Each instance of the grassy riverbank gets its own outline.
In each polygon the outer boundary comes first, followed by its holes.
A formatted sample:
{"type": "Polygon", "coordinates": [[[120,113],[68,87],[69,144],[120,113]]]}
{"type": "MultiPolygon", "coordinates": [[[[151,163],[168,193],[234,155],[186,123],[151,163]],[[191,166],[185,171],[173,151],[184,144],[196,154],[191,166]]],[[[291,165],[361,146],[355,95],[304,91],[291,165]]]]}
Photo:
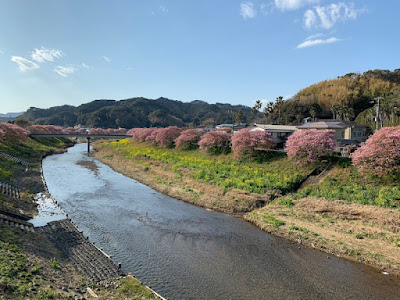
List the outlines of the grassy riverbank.
{"type": "Polygon", "coordinates": [[[317,168],[323,169],[322,165],[303,167],[294,164],[283,155],[277,154],[266,155],[259,162],[241,161],[234,161],[231,155],[211,156],[196,150],[190,151],[158,148],[146,144],[124,140],[101,142],[96,145],[95,156],[119,172],[136,179],[170,196],[207,208],[229,213],[238,213],[261,228],[269,232],[292,240],[297,243],[307,245],[329,253],[377,266],[398,274],[400,273],[400,243],[398,235],[400,228],[400,191],[397,184],[365,179],[358,174],[356,170],[344,161],[327,166],[323,176],[311,176],[300,190],[295,190],[305,178],[317,168]]]}
{"type": "Polygon", "coordinates": [[[99,299],[157,299],[152,293],[133,277],[128,277],[124,279],[111,281],[106,284],[94,284],[87,278],[77,273],[67,257],[49,238],[49,236],[38,231],[32,232],[18,228],[2,221],[10,216],[15,216],[28,219],[33,217],[38,212],[33,198],[33,194],[44,191],[43,184],[41,180],[40,163],[43,156],[50,154],[63,152],[72,142],[66,139],[29,139],[25,141],[16,143],[11,141],[0,142],[0,182],[18,187],[21,191],[21,198],[9,195],[0,194],[0,254],[0,299],[73,299],[89,298],[87,287],[91,288],[97,295],[99,299]]]}

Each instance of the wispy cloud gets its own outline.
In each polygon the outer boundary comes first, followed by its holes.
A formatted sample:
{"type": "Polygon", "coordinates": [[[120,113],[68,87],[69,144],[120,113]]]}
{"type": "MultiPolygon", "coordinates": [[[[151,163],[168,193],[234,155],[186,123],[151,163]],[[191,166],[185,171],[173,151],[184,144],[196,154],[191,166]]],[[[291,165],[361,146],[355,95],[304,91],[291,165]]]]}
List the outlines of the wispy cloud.
{"type": "Polygon", "coordinates": [[[308,5],[316,4],[320,2],[320,0],[275,0],[274,2],[276,7],[281,10],[283,11],[290,10],[295,10],[308,5]]]}
{"type": "Polygon", "coordinates": [[[295,48],[303,48],[320,45],[325,44],[329,44],[341,41],[342,40],[335,37],[330,37],[332,38],[324,39],[308,39],[296,46],[298,47],[295,48]]]}
{"type": "Polygon", "coordinates": [[[12,56],[10,60],[16,63],[17,63],[20,70],[20,71],[25,72],[25,71],[38,69],[40,68],[39,65],[34,62],[18,56],[12,56]]]}
{"type": "Polygon", "coordinates": [[[63,77],[67,77],[72,74],[77,70],[76,67],[70,65],[68,66],[57,66],[54,70],[56,73],[63,77]]]}
{"type": "Polygon", "coordinates": [[[333,3],[329,5],[325,6],[316,6],[312,9],[307,10],[304,15],[304,26],[308,29],[314,28],[314,27],[318,28],[329,29],[333,27],[337,22],[341,22],[352,19],[356,19],[359,15],[366,12],[366,9],[356,9],[354,3],[345,3],[341,2],[339,3],[333,3]]]}
{"type": "Polygon", "coordinates": [[[57,74],[65,78],[84,68],[87,69],[91,68],[87,65],[88,64],[82,63],[79,65],[73,65],[61,66],[57,66],[54,70],[57,74]]]}
{"type": "Polygon", "coordinates": [[[90,68],[87,64],[83,63],[82,62],[80,66],[83,68],[89,69],[90,68]]]}
{"type": "Polygon", "coordinates": [[[254,3],[250,2],[242,2],[240,5],[240,13],[244,20],[245,19],[250,19],[255,17],[257,13],[256,9],[254,7],[254,3]]]}
{"type": "Polygon", "coordinates": [[[103,56],[103,59],[108,62],[111,62],[111,59],[105,56],[103,56]]]}
{"type": "Polygon", "coordinates": [[[48,49],[42,46],[41,49],[35,49],[32,53],[31,55],[32,59],[40,63],[47,61],[54,61],[55,58],[60,58],[64,56],[64,53],[60,50],[52,49],[48,49]]]}

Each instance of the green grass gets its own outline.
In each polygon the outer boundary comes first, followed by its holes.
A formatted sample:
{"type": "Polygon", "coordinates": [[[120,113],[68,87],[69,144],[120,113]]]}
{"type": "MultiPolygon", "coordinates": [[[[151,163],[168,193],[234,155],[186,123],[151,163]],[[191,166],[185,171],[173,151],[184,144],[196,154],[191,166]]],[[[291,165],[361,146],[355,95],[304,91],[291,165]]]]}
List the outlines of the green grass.
{"type": "Polygon", "coordinates": [[[336,168],[332,174],[317,185],[310,185],[292,196],[295,200],[306,197],[322,197],[328,200],[344,200],[348,202],[356,202],[362,204],[372,205],[384,207],[399,207],[400,199],[400,188],[394,183],[390,183],[380,182],[376,180],[366,178],[360,175],[355,168],[350,166],[345,168],[336,168]]]}
{"type": "Polygon", "coordinates": [[[267,214],[266,213],[263,217],[263,220],[265,224],[272,225],[272,227],[277,228],[281,227],[279,226],[284,226],[286,223],[284,221],[277,219],[271,215],[267,214]]]}
{"type": "Polygon", "coordinates": [[[3,143],[5,142],[0,143],[0,151],[4,152],[19,158],[27,159],[27,160],[35,158],[40,158],[43,153],[51,151],[57,148],[61,148],[66,145],[71,143],[69,139],[63,138],[29,138],[27,141],[21,144],[9,143],[3,143]]]}
{"type": "Polygon", "coordinates": [[[99,147],[110,147],[121,152],[129,159],[134,159],[138,162],[146,165],[148,161],[159,161],[171,165],[170,169],[177,173],[180,177],[185,171],[192,178],[201,181],[213,184],[221,187],[225,190],[230,188],[234,188],[254,193],[262,194],[272,190],[278,190],[283,193],[292,192],[315,167],[311,166],[300,168],[292,163],[287,158],[284,154],[278,153],[272,153],[262,156],[260,162],[252,160],[234,160],[232,154],[220,155],[212,155],[195,150],[188,151],[182,150],[161,148],[152,146],[145,143],[137,143],[126,140],[119,141],[108,141],[99,145],[99,147]]]}

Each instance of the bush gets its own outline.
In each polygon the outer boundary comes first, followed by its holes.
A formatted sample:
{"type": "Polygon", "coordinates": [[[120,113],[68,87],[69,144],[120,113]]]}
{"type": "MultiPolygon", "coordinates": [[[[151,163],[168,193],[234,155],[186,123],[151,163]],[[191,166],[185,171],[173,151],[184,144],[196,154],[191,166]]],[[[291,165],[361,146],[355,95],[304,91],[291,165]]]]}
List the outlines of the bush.
{"type": "Polygon", "coordinates": [[[234,154],[234,158],[237,159],[241,157],[244,153],[253,154],[258,150],[270,150],[273,144],[272,136],[268,133],[262,130],[256,130],[250,131],[252,130],[246,128],[241,130],[233,136],[232,141],[232,149],[234,154]]]}
{"type": "Polygon", "coordinates": [[[229,153],[230,151],[230,145],[231,135],[225,132],[214,131],[210,131],[203,135],[198,144],[201,151],[204,151],[215,154],[229,153]]]}
{"type": "Polygon", "coordinates": [[[353,164],[357,168],[360,173],[370,175],[375,175],[379,177],[391,177],[395,179],[400,177],[400,127],[385,127],[375,133],[358,149],[352,154],[353,164]]]}
{"type": "Polygon", "coordinates": [[[189,129],[182,131],[178,138],[175,141],[175,147],[178,148],[188,150],[198,148],[198,142],[200,141],[201,137],[204,134],[200,131],[195,129],[189,129]]]}
{"type": "Polygon", "coordinates": [[[317,161],[324,157],[331,156],[333,155],[333,150],[337,147],[337,143],[335,139],[333,130],[324,130],[311,129],[305,130],[298,131],[292,134],[287,140],[285,150],[289,158],[293,159],[298,163],[309,163],[317,161]]]}

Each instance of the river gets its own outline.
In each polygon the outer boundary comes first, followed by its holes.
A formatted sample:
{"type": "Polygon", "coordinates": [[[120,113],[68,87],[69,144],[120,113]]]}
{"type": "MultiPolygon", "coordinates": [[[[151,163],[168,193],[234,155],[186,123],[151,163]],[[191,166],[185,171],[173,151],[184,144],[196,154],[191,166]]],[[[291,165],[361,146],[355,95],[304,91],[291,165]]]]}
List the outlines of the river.
{"type": "Polygon", "coordinates": [[[209,211],[164,195],[134,180],[120,174],[86,154],[87,144],[77,144],[66,153],[47,157],[43,161],[44,176],[50,192],[69,216],[90,239],[112,256],[116,262],[121,262],[124,271],[133,273],[139,279],[165,297],[171,299],[398,299],[400,295],[400,283],[398,277],[382,274],[377,270],[364,265],[345,260],[311,249],[299,246],[281,238],[270,235],[241,219],[215,212],[209,211]]]}

